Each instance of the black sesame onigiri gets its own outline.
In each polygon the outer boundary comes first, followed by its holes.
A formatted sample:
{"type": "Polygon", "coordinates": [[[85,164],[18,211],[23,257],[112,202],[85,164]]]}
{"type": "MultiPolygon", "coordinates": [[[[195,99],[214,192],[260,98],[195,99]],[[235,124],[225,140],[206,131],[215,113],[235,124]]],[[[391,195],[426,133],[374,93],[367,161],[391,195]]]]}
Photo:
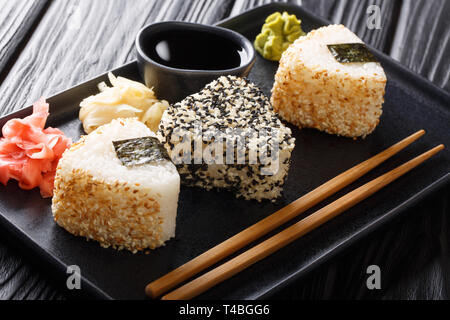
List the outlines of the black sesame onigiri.
{"type": "Polygon", "coordinates": [[[295,146],[295,140],[292,136],[291,130],[280,121],[267,98],[258,87],[246,79],[230,76],[223,76],[208,85],[201,91],[186,98],[167,109],[162,118],[157,136],[165,145],[177,167],[183,184],[189,186],[208,189],[224,189],[234,192],[236,196],[249,200],[254,199],[260,201],[265,199],[274,200],[280,197],[289,169],[291,153],[295,146]],[[211,154],[211,159],[205,159],[205,149],[207,155],[211,154]]]}

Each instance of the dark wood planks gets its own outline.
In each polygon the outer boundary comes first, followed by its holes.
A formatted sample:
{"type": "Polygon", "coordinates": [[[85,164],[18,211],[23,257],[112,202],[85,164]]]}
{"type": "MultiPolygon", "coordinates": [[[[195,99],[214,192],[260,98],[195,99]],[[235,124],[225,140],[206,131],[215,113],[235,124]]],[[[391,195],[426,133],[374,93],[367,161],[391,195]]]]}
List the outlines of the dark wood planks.
{"type": "Polygon", "coordinates": [[[57,290],[55,290],[55,286],[49,281],[47,276],[42,274],[41,272],[37,272],[35,268],[30,265],[29,261],[24,261],[22,257],[14,250],[4,243],[4,239],[0,239],[0,300],[5,300],[9,299],[16,300],[29,299],[27,300],[46,299],[62,299],[64,296],[57,290]]]}
{"type": "Polygon", "coordinates": [[[342,23],[352,30],[367,43],[380,50],[390,55],[407,67],[427,78],[443,89],[450,91],[450,34],[450,2],[446,0],[434,0],[430,1],[422,0],[363,0],[359,1],[351,0],[339,0],[335,1],[321,0],[303,0],[303,5],[315,13],[335,23],[342,23]],[[377,5],[381,10],[381,30],[367,28],[367,20],[369,16],[366,9],[371,5],[377,5]]]}
{"type": "Polygon", "coordinates": [[[302,5],[309,10],[318,15],[336,24],[343,24],[354,32],[367,43],[382,51],[386,51],[389,47],[391,40],[391,35],[396,25],[396,14],[401,2],[396,0],[392,1],[378,0],[362,0],[358,1],[350,0],[339,0],[335,1],[323,0],[303,0],[302,5]],[[381,13],[380,17],[381,23],[381,29],[368,29],[367,22],[370,16],[367,12],[368,8],[373,5],[379,6],[381,13]]]}
{"type": "MultiPolygon", "coordinates": [[[[233,16],[241,13],[252,8],[263,5],[275,2],[287,2],[295,4],[300,5],[302,4],[302,0],[281,0],[277,1],[267,0],[235,0],[231,10],[230,12],[230,16],[233,16]]],[[[330,0],[333,1],[335,0],[330,0]]]]}
{"type": "Polygon", "coordinates": [[[449,300],[450,288],[450,253],[449,249],[450,237],[449,229],[450,225],[448,217],[450,186],[423,201],[415,207],[405,212],[403,218],[398,217],[369,236],[363,239],[340,255],[311,272],[308,276],[278,293],[277,298],[287,299],[356,299],[430,300],[449,300]],[[381,284],[382,290],[367,290],[366,281],[368,277],[366,270],[369,265],[378,265],[381,270],[381,284]]]}
{"type": "Polygon", "coordinates": [[[0,32],[0,75],[8,63],[16,52],[32,26],[38,21],[39,17],[45,9],[47,2],[46,0],[19,0],[15,1],[5,0],[0,0],[0,19],[1,23],[0,32]]]}
{"type": "Polygon", "coordinates": [[[400,5],[400,1],[367,0],[363,1],[342,0],[337,2],[332,14],[331,20],[335,23],[341,23],[345,25],[353,31],[367,43],[382,51],[386,51],[390,44],[391,38],[391,34],[396,26],[396,15],[397,9],[396,7],[400,5]],[[380,29],[370,29],[368,26],[369,19],[372,13],[372,11],[367,12],[370,6],[376,6],[380,8],[380,29]]]}
{"type": "Polygon", "coordinates": [[[227,10],[227,5],[231,1],[213,0],[198,0],[194,1],[178,0],[169,1],[163,0],[148,0],[134,1],[131,6],[129,0],[103,1],[91,1],[75,0],[71,1],[53,1],[38,27],[0,87],[0,102],[2,115],[30,104],[41,96],[49,96],[121,64],[134,59],[134,38],[140,28],[150,22],[166,20],[184,20],[211,23],[221,19],[227,10]]]}
{"type": "MultiPolygon", "coordinates": [[[[183,20],[207,23],[214,23],[229,14],[234,15],[252,7],[272,2],[271,0],[192,0],[188,1],[172,0],[139,1],[130,6],[127,0],[114,1],[116,2],[90,1],[66,1],[53,3],[25,49],[11,71],[4,84],[0,87],[2,115],[30,103],[41,95],[48,95],[64,89],[106,70],[134,59],[133,38],[130,34],[135,34],[140,27],[149,21],[170,20],[183,20]],[[40,74],[39,81],[45,81],[42,86],[30,85],[40,74]],[[71,65],[71,75],[64,71],[64,65],[71,65]],[[94,13],[104,14],[104,19],[96,19],[94,13]],[[17,88],[21,88],[19,95],[13,93],[17,88]],[[132,25],[126,22],[131,20],[136,21],[132,25]],[[35,64],[38,59],[43,62],[35,64]],[[101,58],[97,53],[102,51],[101,58]],[[43,92],[39,88],[46,88],[43,92]],[[112,23],[115,27],[109,28],[112,23]]],[[[366,42],[381,50],[391,54],[395,58],[409,67],[427,77],[443,88],[448,88],[450,72],[447,68],[439,68],[438,66],[449,62],[450,56],[445,54],[449,48],[450,23],[444,14],[450,10],[448,1],[442,0],[429,1],[343,0],[292,0],[293,3],[302,3],[305,7],[335,23],[343,23],[353,30],[366,42]],[[381,30],[371,30],[367,28],[367,7],[375,4],[381,8],[381,30]],[[426,35],[434,31],[442,35],[429,40],[426,35]],[[410,50],[411,44],[419,43],[413,54],[410,50]],[[401,11],[400,21],[395,15],[401,11]]]]}
{"type": "Polygon", "coordinates": [[[450,1],[444,0],[422,1],[404,0],[402,6],[392,49],[390,53],[393,58],[399,61],[405,66],[426,77],[437,85],[450,92],[450,1]]]}

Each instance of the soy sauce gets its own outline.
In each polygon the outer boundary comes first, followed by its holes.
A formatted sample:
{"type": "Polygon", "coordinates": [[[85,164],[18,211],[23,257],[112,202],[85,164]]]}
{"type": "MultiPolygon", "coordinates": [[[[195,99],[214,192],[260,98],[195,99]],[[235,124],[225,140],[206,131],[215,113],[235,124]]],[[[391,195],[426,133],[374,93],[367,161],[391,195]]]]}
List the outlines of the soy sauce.
{"type": "Polygon", "coordinates": [[[152,35],[147,36],[142,43],[143,48],[148,56],[156,62],[165,66],[178,69],[197,70],[225,70],[238,67],[246,60],[246,51],[240,45],[229,39],[218,35],[200,31],[188,30],[172,30],[168,31],[162,31],[152,35]]]}

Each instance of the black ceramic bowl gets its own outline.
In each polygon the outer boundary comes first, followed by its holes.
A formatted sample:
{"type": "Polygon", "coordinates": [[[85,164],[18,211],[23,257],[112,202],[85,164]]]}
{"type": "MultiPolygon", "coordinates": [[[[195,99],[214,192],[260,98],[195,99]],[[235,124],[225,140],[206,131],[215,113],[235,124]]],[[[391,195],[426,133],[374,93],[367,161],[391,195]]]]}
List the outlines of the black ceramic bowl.
{"type": "MultiPolygon", "coordinates": [[[[205,85],[223,75],[232,75],[246,78],[255,62],[255,51],[251,42],[246,38],[238,33],[224,28],[199,24],[172,21],[153,24],[144,27],[138,34],[136,40],[137,57],[140,74],[148,87],[153,87],[158,98],[168,100],[171,104],[180,101],[189,95],[200,91],[205,85]],[[204,37],[207,50],[200,50],[202,57],[199,61],[210,61],[204,68],[197,60],[197,65],[191,66],[190,61],[186,61],[187,69],[182,65],[159,59],[159,55],[154,55],[158,41],[158,37],[163,38],[168,34],[181,41],[192,34],[197,37],[204,37]],[[237,62],[225,64],[223,69],[221,65],[228,57],[220,46],[221,42],[230,44],[236,48],[240,48],[237,62]],[[214,68],[209,64],[217,62],[214,68]],[[214,43],[218,44],[220,49],[218,50],[214,43]]],[[[190,53],[195,52],[187,50],[199,50],[187,43],[182,49],[172,50],[179,58],[189,59],[190,53]]]]}

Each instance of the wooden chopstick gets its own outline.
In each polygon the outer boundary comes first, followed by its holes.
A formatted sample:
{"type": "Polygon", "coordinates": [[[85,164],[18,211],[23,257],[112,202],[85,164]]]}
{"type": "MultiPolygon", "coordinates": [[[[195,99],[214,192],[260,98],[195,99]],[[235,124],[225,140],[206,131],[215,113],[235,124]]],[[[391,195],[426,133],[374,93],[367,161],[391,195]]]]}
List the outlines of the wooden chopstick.
{"type": "Polygon", "coordinates": [[[421,130],[412,135],[373,157],[357,165],[322,185],[273,214],[246,229],[181,266],[171,272],[147,285],[145,290],[147,295],[152,298],[156,298],[183,282],[263,236],[319,203],[358,179],[365,174],[405,148],[425,134],[425,130],[421,130]]]}
{"type": "Polygon", "coordinates": [[[358,188],[305,218],[297,223],[236,257],[168,294],[161,299],[166,300],[181,300],[190,299],[202,293],[217,284],[229,278],[287,245],[362,201],[430,158],[439,152],[444,149],[444,145],[440,145],[370,182],[358,188]]]}

